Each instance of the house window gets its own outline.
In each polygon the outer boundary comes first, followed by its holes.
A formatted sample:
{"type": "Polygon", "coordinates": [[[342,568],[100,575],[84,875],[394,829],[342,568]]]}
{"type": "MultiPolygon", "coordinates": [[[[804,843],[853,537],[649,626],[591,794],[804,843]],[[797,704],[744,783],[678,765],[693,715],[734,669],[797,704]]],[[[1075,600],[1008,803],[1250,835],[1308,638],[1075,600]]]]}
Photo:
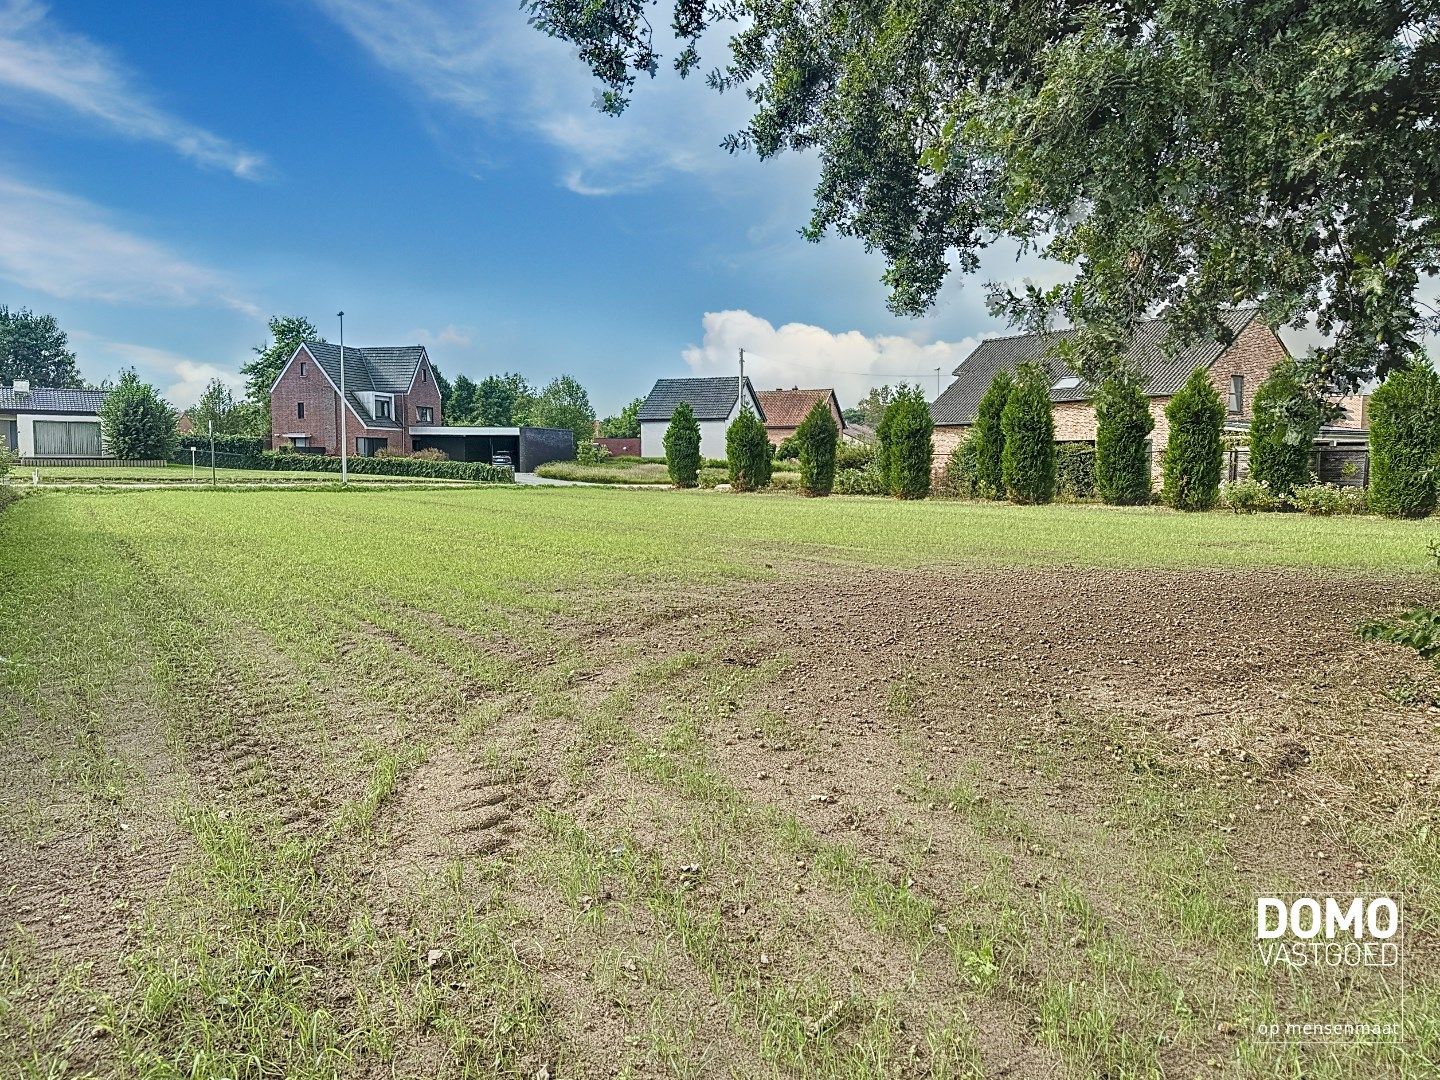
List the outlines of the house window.
{"type": "Polygon", "coordinates": [[[291,439],[291,447],[302,448],[309,447],[310,443],[310,437],[306,436],[296,436],[291,439]]]}
{"type": "Polygon", "coordinates": [[[32,425],[35,456],[84,457],[102,457],[101,429],[99,422],[47,421],[35,420],[32,425]]]}
{"type": "Polygon", "coordinates": [[[377,419],[390,419],[392,415],[392,403],[390,398],[377,396],[375,399],[375,415],[377,419]]]}
{"type": "Polygon", "coordinates": [[[433,407],[417,406],[417,422],[423,424],[429,424],[433,423],[433,407]]]}
{"type": "Polygon", "coordinates": [[[428,370],[422,366],[420,370],[420,381],[423,383],[428,380],[428,370]]]}
{"type": "Polygon", "coordinates": [[[299,364],[299,377],[308,377],[306,362],[302,361],[299,364]]]}
{"type": "Polygon", "coordinates": [[[1244,376],[1236,374],[1231,376],[1228,407],[1228,411],[1233,414],[1243,413],[1244,401],[1244,376]]]}
{"type": "Polygon", "coordinates": [[[297,419],[305,419],[305,406],[303,402],[297,402],[296,409],[296,415],[297,419]]]}
{"type": "Polygon", "coordinates": [[[388,438],[357,438],[357,451],[360,456],[368,457],[373,456],[378,451],[388,448],[388,438]]]}

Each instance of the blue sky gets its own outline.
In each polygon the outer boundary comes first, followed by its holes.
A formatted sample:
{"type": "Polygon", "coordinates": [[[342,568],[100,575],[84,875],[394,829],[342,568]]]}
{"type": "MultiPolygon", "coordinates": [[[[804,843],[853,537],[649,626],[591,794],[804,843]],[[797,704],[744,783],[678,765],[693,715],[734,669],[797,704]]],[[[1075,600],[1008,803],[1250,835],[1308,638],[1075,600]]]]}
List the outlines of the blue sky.
{"type": "MultiPolygon", "coordinates": [[[[336,310],[345,309],[348,344],[424,343],[446,374],[520,370],[537,383],[567,371],[583,380],[602,414],[645,392],[656,377],[732,371],[740,345],[760,386],[835,385],[848,405],[872,383],[950,371],[981,335],[1004,330],[985,313],[980,280],[950,283],[927,319],[898,319],[885,311],[880,262],[849,240],[807,244],[795,232],[806,220],[815,163],[795,155],[768,163],[728,155],[716,144],[745,119],[745,101],[666,76],[640,86],[633,110],[616,120],[592,109],[593,83],[568,48],[529,29],[512,0],[262,0],[244,5],[77,1],[52,7],[26,0],[0,0],[0,303],[53,312],[68,331],[86,377],[99,380],[130,364],[185,406],[213,375],[233,380],[271,313],[306,313],[333,339],[336,310]]],[[[989,259],[983,278],[1044,271],[1033,263],[1018,268],[1011,253],[989,259]]]]}

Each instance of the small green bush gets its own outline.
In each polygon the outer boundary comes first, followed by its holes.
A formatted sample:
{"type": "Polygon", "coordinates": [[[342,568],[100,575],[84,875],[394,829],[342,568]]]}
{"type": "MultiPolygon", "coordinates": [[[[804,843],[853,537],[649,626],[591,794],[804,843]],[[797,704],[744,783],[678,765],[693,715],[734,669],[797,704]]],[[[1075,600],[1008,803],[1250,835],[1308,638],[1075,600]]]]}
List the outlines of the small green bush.
{"type": "Polygon", "coordinates": [[[974,451],[976,463],[976,493],[984,498],[999,499],[1006,498],[1002,462],[1004,443],[1004,435],[1002,427],[1002,415],[1013,388],[1013,381],[1009,371],[1001,370],[996,372],[989,387],[977,407],[977,414],[970,435],[975,441],[974,451]]]}
{"type": "Polygon", "coordinates": [[[1095,397],[1097,432],[1095,460],[1095,488],[1101,499],[1110,505],[1142,505],[1150,502],[1153,492],[1152,468],[1147,442],[1154,427],[1154,418],[1150,411],[1148,399],[1135,379],[1116,377],[1102,383],[1095,397]]]}
{"type": "Polygon", "coordinates": [[[799,487],[802,493],[811,496],[828,496],[834,487],[839,430],[827,401],[816,402],[790,440],[797,444],[800,467],[799,487]]]}
{"type": "Polygon", "coordinates": [[[980,497],[979,471],[978,467],[977,442],[972,431],[952,451],[945,465],[940,482],[936,486],[934,493],[938,497],[968,499],[980,497]]]}
{"type": "Polygon", "coordinates": [[[1056,492],[1058,496],[1077,501],[1093,499],[1096,494],[1096,450],[1094,446],[1084,443],[1063,443],[1056,446],[1056,492]]]}
{"type": "Polygon", "coordinates": [[[1440,657],[1440,611],[1427,607],[1415,607],[1391,619],[1374,620],[1361,625],[1359,632],[1363,640],[1387,642],[1415,649],[1422,657],[1433,661],[1440,657]]]}
{"type": "Polygon", "coordinates": [[[1281,509],[1283,505],[1266,482],[1252,479],[1238,481],[1222,484],[1219,491],[1219,504],[1233,512],[1247,514],[1281,509]]]}
{"type": "Polygon", "coordinates": [[[902,385],[886,409],[879,428],[883,432],[879,454],[881,465],[888,479],[888,493],[900,499],[922,499],[929,493],[933,460],[933,422],[927,401],[921,388],[902,385]]]}
{"type": "MultiPolygon", "coordinates": [[[[406,476],[420,478],[464,480],[482,482],[511,482],[514,474],[510,468],[477,462],[465,462],[407,457],[369,457],[353,456],[348,458],[348,471],[357,474],[406,476]]],[[[341,472],[341,459],[337,456],[287,453],[282,451],[268,451],[261,455],[262,467],[278,471],[341,472]]]]}
{"type": "Polygon", "coordinates": [[[1248,442],[1250,475],[1256,479],[1266,482],[1274,493],[1284,496],[1310,479],[1310,462],[1314,440],[1329,412],[1328,403],[1315,398],[1302,381],[1295,361],[1288,358],[1275,366],[1256,391],[1248,442]]]}
{"type": "Polygon", "coordinates": [[[776,448],[774,456],[775,461],[793,461],[798,460],[800,453],[800,444],[798,440],[799,431],[797,431],[780,442],[776,448]]]}
{"type": "Polygon", "coordinates": [[[581,464],[588,465],[597,465],[606,464],[612,456],[608,449],[591,440],[581,440],[576,443],[576,461],[581,464]]]}
{"type": "Polygon", "coordinates": [[[1001,470],[1004,489],[1010,501],[1021,504],[1044,504],[1052,501],[1055,493],[1056,454],[1049,374],[1037,365],[1027,364],[1020,367],[1001,416],[1002,447],[1001,470]]]}
{"type": "Polygon", "coordinates": [[[698,422],[690,405],[682,402],[675,408],[663,439],[666,465],[673,484],[681,488],[691,488],[696,487],[701,458],[700,452],[701,436],[698,422]]]}
{"type": "Polygon", "coordinates": [[[1222,433],[1226,406],[1212,384],[1207,369],[1197,367],[1181,390],[1174,395],[1165,410],[1169,426],[1169,435],[1164,457],[1162,498],[1166,504],[1176,509],[1191,511],[1211,509],[1217,503],[1223,460],[1222,433]]]}
{"type": "Polygon", "coordinates": [[[837,494],[854,495],[886,495],[890,494],[889,478],[880,468],[878,462],[873,461],[864,468],[837,470],[833,492],[837,494]]]}
{"type": "Polygon", "coordinates": [[[100,410],[102,438],[105,452],[116,458],[140,460],[172,458],[178,445],[177,414],[161,397],[154,387],[141,381],[133,368],[123,371],[117,384],[106,396],[100,410]]]}
{"type": "Polygon", "coordinates": [[[851,443],[842,441],[837,445],[836,458],[836,465],[837,471],[849,469],[862,469],[871,464],[876,458],[876,446],[872,443],[851,443]]]}
{"type": "Polygon", "coordinates": [[[1316,483],[1295,488],[1288,497],[1291,504],[1308,515],[1328,516],[1365,513],[1368,507],[1364,488],[1344,488],[1333,485],[1316,483]]]}
{"type": "Polygon", "coordinates": [[[1428,516],[1437,506],[1437,469],[1440,465],[1440,376],[1426,363],[1392,373],[1374,392],[1370,402],[1370,504],[1377,512],[1394,517],[1416,518],[1428,516]]]}
{"type": "Polygon", "coordinates": [[[726,434],[727,463],[731,488],[737,492],[755,491],[765,487],[771,482],[773,448],[763,423],[751,408],[744,407],[728,428],[726,434]]]}
{"type": "MultiPolygon", "coordinates": [[[[248,469],[260,469],[265,467],[261,457],[266,451],[265,439],[253,436],[217,434],[214,439],[217,467],[248,469]]],[[[211,443],[208,434],[192,434],[179,437],[178,448],[171,459],[187,466],[191,461],[191,447],[196,450],[196,460],[208,463],[211,443]]]]}

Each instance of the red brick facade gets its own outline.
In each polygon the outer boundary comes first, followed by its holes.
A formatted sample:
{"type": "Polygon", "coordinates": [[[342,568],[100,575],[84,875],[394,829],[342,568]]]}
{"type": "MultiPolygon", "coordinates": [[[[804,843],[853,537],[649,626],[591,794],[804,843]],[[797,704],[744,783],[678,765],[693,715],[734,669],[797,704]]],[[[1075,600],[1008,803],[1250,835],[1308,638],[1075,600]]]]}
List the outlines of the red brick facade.
{"type": "MultiPolygon", "coordinates": [[[[1288,355],[1281,341],[1267,326],[1256,320],[1249,323],[1209,368],[1212,383],[1228,408],[1231,398],[1232,377],[1239,376],[1242,381],[1241,407],[1239,411],[1227,412],[1227,420],[1248,420],[1252,419],[1254,395],[1259,385],[1275,365],[1288,355]]],[[[1096,437],[1096,420],[1093,406],[1087,402],[1060,402],[1053,406],[1056,442],[1082,441],[1093,442],[1096,437]]],[[[934,460],[936,469],[942,469],[953,451],[969,431],[969,425],[937,425],[934,432],[934,460]]],[[[1150,411],[1156,422],[1151,437],[1156,476],[1159,468],[1159,450],[1165,446],[1170,432],[1164,411],[1170,397],[1151,397],[1150,411]]]]}
{"type": "MultiPolygon", "coordinates": [[[[306,436],[311,447],[323,447],[327,454],[340,454],[340,395],[320,364],[301,348],[286,366],[271,392],[271,424],[272,444],[277,450],[292,446],[296,435],[306,436]],[[304,416],[299,415],[302,404],[304,416]]],[[[386,439],[388,450],[413,451],[410,428],[441,425],[441,400],[427,356],[421,360],[413,382],[407,392],[393,394],[392,418],[399,428],[371,427],[353,407],[345,420],[349,454],[359,454],[359,439],[386,439]],[[417,409],[432,409],[431,420],[421,422],[417,409]]]]}

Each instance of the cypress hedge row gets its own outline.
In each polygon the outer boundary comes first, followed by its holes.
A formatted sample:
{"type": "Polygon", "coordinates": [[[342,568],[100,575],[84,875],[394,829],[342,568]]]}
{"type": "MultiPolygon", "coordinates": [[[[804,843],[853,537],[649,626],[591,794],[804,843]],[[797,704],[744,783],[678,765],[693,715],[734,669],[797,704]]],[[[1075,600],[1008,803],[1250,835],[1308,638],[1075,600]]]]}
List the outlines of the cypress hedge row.
{"type": "Polygon", "coordinates": [[[1434,513],[1437,503],[1437,469],[1440,465],[1440,376],[1427,364],[1416,365],[1390,375],[1374,392],[1370,402],[1370,507],[1388,516],[1414,518],[1434,513]]]}
{"type": "Polygon", "coordinates": [[[800,491],[806,496],[828,496],[832,493],[835,477],[839,431],[826,398],[817,401],[791,438],[797,444],[800,467],[800,491]]]}
{"type": "Polygon", "coordinates": [[[1165,410],[1170,429],[1163,466],[1162,498],[1167,505],[1179,510],[1208,510],[1217,503],[1223,462],[1222,430],[1226,409],[1205,368],[1197,367],[1181,390],[1174,395],[1165,410]]]}
{"type": "Polygon", "coordinates": [[[747,405],[726,430],[726,452],[729,479],[732,489],[738,492],[756,491],[769,485],[772,473],[773,450],[765,425],[747,405]]]}
{"type": "Polygon", "coordinates": [[[1097,430],[1095,461],[1095,489],[1104,502],[1114,505],[1143,505],[1150,501],[1152,494],[1151,463],[1146,443],[1155,425],[1147,398],[1135,379],[1112,378],[1101,384],[1095,399],[1097,430]]]}
{"type": "Polygon", "coordinates": [[[1053,501],[1055,491],[1056,451],[1050,389],[1051,379],[1047,371],[1034,364],[1021,365],[1001,414],[1000,428],[1002,433],[1001,470],[1004,489],[1010,500],[1020,504],[1043,504],[1053,501]]]}

